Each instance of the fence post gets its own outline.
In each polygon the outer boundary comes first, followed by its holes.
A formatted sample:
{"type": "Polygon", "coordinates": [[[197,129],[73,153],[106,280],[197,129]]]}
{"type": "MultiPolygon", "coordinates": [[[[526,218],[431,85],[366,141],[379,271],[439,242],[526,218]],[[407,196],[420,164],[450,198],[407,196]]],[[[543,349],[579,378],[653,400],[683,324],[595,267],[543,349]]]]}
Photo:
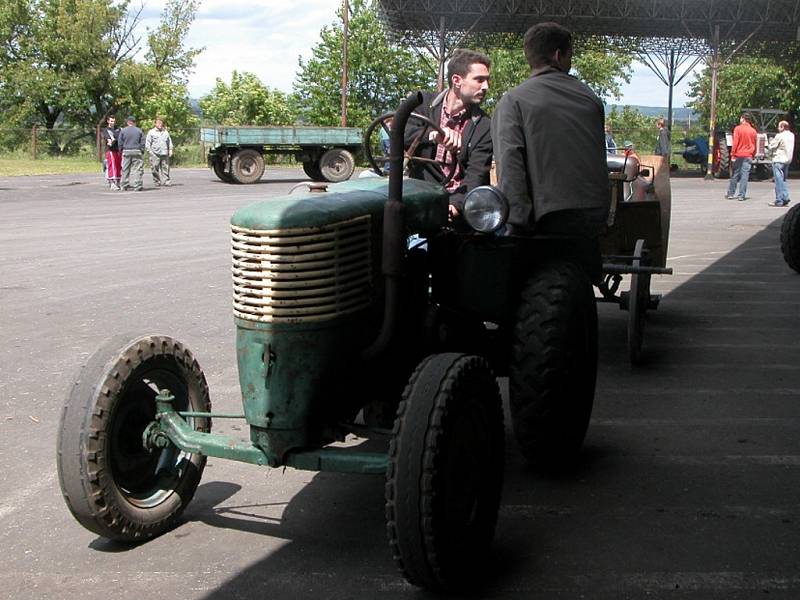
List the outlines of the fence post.
{"type": "Polygon", "coordinates": [[[31,136],[31,143],[32,159],[35,160],[37,159],[37,126],[35,123],[32,127],[31,136]]]}

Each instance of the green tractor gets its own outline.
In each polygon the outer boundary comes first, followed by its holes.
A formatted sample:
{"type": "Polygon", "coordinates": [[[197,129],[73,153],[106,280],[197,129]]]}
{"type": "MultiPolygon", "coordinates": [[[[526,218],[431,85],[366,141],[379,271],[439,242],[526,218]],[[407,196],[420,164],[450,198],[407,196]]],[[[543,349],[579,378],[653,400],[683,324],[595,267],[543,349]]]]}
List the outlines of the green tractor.
{"type": "Polygon", "coordinates": [[[63,496],[76,519],[89,530],[109,539],[135,544],[170,530],[193,497],[209,455],[269,467],[384,475],[388,540],[396,564],[411,584],[448,593],[471,588],[481,571],[495,531],[505,464],[503,411],[496,376],[509,375],[512,425],[524,455],[533,462],[556,467],[578,453],[590,420],[597,368],[597,311],[591,284],[602,276],[584,261],[585,249],[572,238],[496,236],[507,215],[507,204],[491,187],[470,194],[465,213],[473,231],[457,232],[448,225],[448,196],[443,186],[403,177],[403,163],[416,158],[404,148],[403,129],[422,96],[414,93],[398,108],[392,129],[389,178],[359,179],[243,207],[232,216],[233,302],[243,415],[212,413],[206,377],[190,351],[177,340],[160,334],[113,339],[88,361],[71,390],[62,415],[58,441],[58,473],[63,496]],[[237,439],[210,431],[213,419],[239,417],[249,425],[249,439],[237,439]],[[386,441],[378,452],[334,443],[351,433],[386,441]]]}

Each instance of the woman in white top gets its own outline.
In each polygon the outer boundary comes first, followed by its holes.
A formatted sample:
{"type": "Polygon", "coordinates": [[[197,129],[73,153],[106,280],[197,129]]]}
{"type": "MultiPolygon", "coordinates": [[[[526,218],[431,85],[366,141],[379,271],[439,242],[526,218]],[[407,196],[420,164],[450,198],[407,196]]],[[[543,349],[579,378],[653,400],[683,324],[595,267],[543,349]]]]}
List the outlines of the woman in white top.
{"type": "Polygon", "coordinates": [[[792,161],[794,154],[794,135],[789,129],[789,123],[785,120],[779,122],[778,127],[779,133],[774,136],[770,141],[768,146],[772,154],[773,173],[775,186],[775,202],[771,205],[779,207],[787,206],[790,203],[788,187],[786,181],[789,166],[792,161]]]}

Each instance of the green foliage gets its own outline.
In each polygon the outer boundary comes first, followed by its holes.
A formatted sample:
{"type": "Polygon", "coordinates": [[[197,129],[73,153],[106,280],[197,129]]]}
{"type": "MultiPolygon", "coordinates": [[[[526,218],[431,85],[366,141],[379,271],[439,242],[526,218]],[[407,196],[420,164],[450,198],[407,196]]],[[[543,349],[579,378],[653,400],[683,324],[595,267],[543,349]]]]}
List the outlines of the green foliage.
{"type": "MultiPolygon", "coordinates": [[[[789,112],[800,113],[800,68],[796,63],[790,64],[762,56],[743,56],[738,57],[718,71],[717,98],[717,125],[724,128],[737,124],[743,108],[766,108],[781,109],[789,112]]],[[[710,119],[711,72],[708,67],[702,74],[690,83],[688,95],[692,100],[688,105],[701,115],[701,119],[707,123],[710,119]]]]}
{"type": "MultiPolygon", "coordinates": [[[[192,122],[185,85],[187,75],[199,50],[184,50],[183,43],[197,8],[197,0],[168,0],[159,26],[148,34],[144,61],[136,59],[140,40],[133,34],[140,19],[141,8],[130,12],[128,0],[4,0],[0,5],[0,107],[3,125],[9,127],[29,127],[37,123],[49,129],[65,125],[86,127],[85,139],[94,140],[94,125],[104,121],[106,115],[115,112],[149,115],[150,111],[158,112],[173,124],[186,126],[192,122]]],[[[67,147],[55,142],[51,145],[52,152],[65,152],[67,147]]]]}
{"type": "Polygon", "coordinates": [[[625,141],[633,142],[635,150],[641,154],[648,154],[652,152],[656,144],[658,131],[655,124],[655,119],[645,115],[633,107],[625,106],[619,111],[616,106],[606,114],[606,122],[611,128],[612,134],[619,150],[623,148],[625,141]]]}
{"type": "MultiPolygon", "coordinates": [[[[396,109],[401,100],[415,89],[431,89],[434,84],[434,75],[420,56],[391,42],[384,26],[378,19],[375,6],[371,0],[353,0],[350,4],[348,54],[349,69],[347,106],[348,126],[366,127],[377,116],[396,109]]],[[[294,84],[295,101],[299,118],[305,123],[333,126],[341,123],[341,70],[343,46],[343,29],[340,11],[338,21],[320,30],[320,41],[314,48],[308,61],[299,60],[299,72],[294,84]]]]}
{"type": "Polygon", "coordinates": [[[269,88],[262,83],[256,75],[246,72],[241,74],[233,70],[230,86],[218,78],[212,91],[201,99],[200,103],[205,119],[224,125],[285,125],[294,123],[296,116],[287,94],[269,88]]]}
{"type": "MultiPolygon", "coordinates": [[[[621,81],[630,82],[632,55],[619,49],[603,38],[578,38],[575,43],[575,50],[573,60],[573,72],[602,98],[619,98],[621,81]]],[[[521,35],[509,34],[485,34],[472,37],[469,43],[476,49],[487,54],[492,59],[491,80],[488,94],[483,107],[490,113],[505,91],[518,85],[530,76],[531,70],[524,55],[521,35]]]]}

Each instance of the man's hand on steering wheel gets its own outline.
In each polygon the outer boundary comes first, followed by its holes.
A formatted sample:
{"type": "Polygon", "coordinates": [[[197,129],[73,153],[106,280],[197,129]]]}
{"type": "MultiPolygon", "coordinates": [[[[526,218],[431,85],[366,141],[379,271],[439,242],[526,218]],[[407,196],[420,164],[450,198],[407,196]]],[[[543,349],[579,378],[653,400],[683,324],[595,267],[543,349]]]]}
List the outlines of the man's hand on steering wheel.
{"type": "Polygon", "coordinates": [[[457,154],[461,150],[462,140],[461,134],[457,131],[443,126],[440,131],[433,130],[429,134],[429,141],[444,145],[447,150],[457,154]]]}

